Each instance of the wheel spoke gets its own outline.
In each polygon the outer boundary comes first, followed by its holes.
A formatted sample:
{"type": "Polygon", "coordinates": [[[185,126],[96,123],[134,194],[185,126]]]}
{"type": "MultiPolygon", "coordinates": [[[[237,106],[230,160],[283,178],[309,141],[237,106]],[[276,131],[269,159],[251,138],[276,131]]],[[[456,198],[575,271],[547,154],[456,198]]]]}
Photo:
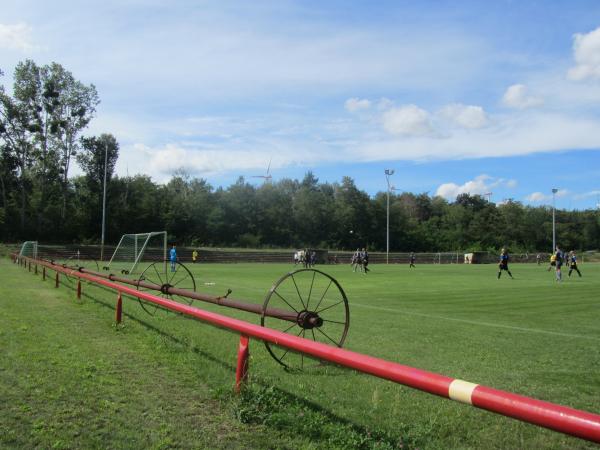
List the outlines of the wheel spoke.
{"type": "Polygon", "coordinates": [[[298,324],[294,323],[293,324],[281,332],[285,333],[298,324]]]}
{"type": "Polygon", "coordinates": [[[338,302],[332,305],[317,311],[314,312],[317,313],[322,313],[322,312],[332,308],[342,303],[344,303],[344,301],[343,299],[338,302]]]}
{"type": "Polygon", "coordinates": [[[333,282],[331,279],[328,285],[320,299],[317,305],[314,309],[317,310],[324,298],[328,291],[330,287],[333,282]]]}
{"type": "Polygon", "coordinates": [[[294,312],[299,313],[291,304],[287,302],[287,300],[282,297],[277,291],[273,291],[273,293],[274,293],[285,302],[288,306],[294,310],[294,312]]]}
{"type": "Polygon", "coordinates": [[[171,283],[175,278],[180,267],[180,265],[176,263],[175,266],[175,271],[171,272],[167,272],[167,277],[166,275],[167,281],[167,283],[171,284],[171,283]],[[171,274],[172,272],[172,275],[169,279],[169,274],[171,274]]]}
{"type": "Polygon", "coordinates": [[[345,322],[336,321],[325,319],[321,319],[325,322],[333,323],[338,324],[344,325],[347,323],[345,322]]]}
{"type": "Polygon", "coordinates": [[[337,342],[335,341],[329,336],[325,333],[319,328],[317,328],[317,332],[318,331],[322,334],[333,343],[337,346],[339,346],[337,342]]]}
{"type": "Polygon", "coordinates": [[[156,270],[156,265],[154,264],[152,264],[152,266],[158,277],[160,281],[160,285],[162,286],[164,284],[162,280],[162,278],[159,273],[157,269],[156,270]]]}
{"type": "Polygon", "coordinates": [[[317,272],[313,272],[311,283],[307,300],[306,309],[307,310],[309,310],[309,305],[313,287],[315,278],[317,272]]]}
{"type": "Polygon", "coordinates": [[[301,295],[294,276],[293,273],[291,277],[295,287],[298,294],[299,299],[303,306],[303,310],[307,310],[307,306],[305,305],[301,295]]]}

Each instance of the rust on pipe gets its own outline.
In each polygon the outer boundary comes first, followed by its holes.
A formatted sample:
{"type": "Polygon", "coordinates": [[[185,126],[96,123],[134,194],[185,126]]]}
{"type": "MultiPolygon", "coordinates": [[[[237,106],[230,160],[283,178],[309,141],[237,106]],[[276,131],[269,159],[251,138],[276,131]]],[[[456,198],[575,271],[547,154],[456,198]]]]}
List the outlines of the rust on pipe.
{"type": "MultiPolygon", "coordinates": [[[[249,303],[244,301],[222,297],[209,295],[174,287],[168,285],[162,286],[143,280],[138,280],[94,271],[79,267],[79,272],[106,279],[134,286],[140,288],[159,291],[168,295],[175,295],[196,300],[236,309],[260,315],[263,314],[263,306],[259,304],[249,303]]],[[[265,316],[272,317],[292,322],[297,322],[299,318],[298,313],[276,308],[266,308],[264,311],[265,316]]]]}

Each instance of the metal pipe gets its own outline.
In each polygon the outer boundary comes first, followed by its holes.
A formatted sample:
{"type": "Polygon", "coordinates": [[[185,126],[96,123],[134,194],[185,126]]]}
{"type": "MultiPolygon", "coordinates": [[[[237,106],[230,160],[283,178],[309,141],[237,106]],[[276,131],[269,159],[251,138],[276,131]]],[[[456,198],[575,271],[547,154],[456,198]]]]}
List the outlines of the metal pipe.
{"type": "MultiPolygon", "coordinates": [[[[213,296],[192,291],[185,289],[177,288],[165,285],[165,287],[143,280],[130,279],[112,274],[107,274],[90,270],[83,267],[74,268],[51,262],[50,263],[66,269],[76,270],[78,272],[113,281],[134,286],[140,288],[158,291],[168,295],[176,295],[182,297],[205,302],[236,309],[260,315],[264,314],[266,316],[297,323],[299,319],[299,315],[296,311],[291,312],[283,309],[269,307],[264,310],[262,305],[224,297],[213,296]]],[[[315,321],[319,318],[309,318],[309,321],[315,321]]]]}

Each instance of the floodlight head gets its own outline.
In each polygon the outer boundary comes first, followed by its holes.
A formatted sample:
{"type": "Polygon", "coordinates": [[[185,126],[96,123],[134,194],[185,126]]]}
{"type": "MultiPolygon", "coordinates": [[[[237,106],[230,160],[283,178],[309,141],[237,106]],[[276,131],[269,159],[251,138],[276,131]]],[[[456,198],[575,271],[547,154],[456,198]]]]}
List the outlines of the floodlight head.
{"type": "Polygon", "coordinates": [[[558,189],[554,188],[552,190],[553,195],[554,193],[555,195],[558,191],[558,189]]]}
{"type": "Polygon", "coordinates": [[[389,176],[393,175],[394,174],[394,170],[392,169],[385,169],[385,174],[389,176]]]}

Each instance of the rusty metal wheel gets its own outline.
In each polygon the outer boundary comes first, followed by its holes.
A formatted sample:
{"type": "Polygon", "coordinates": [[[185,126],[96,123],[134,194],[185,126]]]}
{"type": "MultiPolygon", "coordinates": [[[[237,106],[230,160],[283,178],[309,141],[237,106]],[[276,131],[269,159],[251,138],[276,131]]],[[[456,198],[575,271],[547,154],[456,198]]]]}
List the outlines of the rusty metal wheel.
{"type": "MultiPolygon", "coordinates": [[[[332,276],[315,269],[299,269],[283,276],[272,286],[264,302],[261,317],[261,325],[279,331],[330,345],[342,347],[347,335],[349,324],[349,309],[347,297],[341,286],[332,276]],[[288,310],[297,316],[294,322],[269,315],[269,308],[288,310]]],[[[309,357],[269,343],[265,343],[268,351],[275,360],[288,369],[302,369],[322,363],[309,359],[309,357]]]]}
{"type": "MultiPolygon", "coordinates": [[[[146,281],[162,288],[171,287],[175,287],[195,292],[196,290],[196,283],[193,275],[189,269],[182,263],[176,262],[173,270],[171,270],[170,263],[159,262],[150,264],[142,273],[139,278],[139,281],[146,281]]],[[[138,286],[138,290],[143,291],[182,303],[192,305],[193,299],[176,295],[172,295],[166,294],[162,291],[148,289],[138,286]]],[[[138,299],[143,310],[153,317],[159,309],[164,310],[158,306],[138,299]]]]}
{"type": "MultiPolygon", "coordinates": [[[[62,258],[52,262],[64,268],[69,269],[77,270],[81,268],[86,268],[93,271],[99,271],[99,267],[98,263],[95,259],[83,254],[74,254],[66,258],[62,258]]],[[[73,283],[77,279],[73,275],[69,275],[68,272],[64,274],[63,279],[69,283],[73,283]]]]}

